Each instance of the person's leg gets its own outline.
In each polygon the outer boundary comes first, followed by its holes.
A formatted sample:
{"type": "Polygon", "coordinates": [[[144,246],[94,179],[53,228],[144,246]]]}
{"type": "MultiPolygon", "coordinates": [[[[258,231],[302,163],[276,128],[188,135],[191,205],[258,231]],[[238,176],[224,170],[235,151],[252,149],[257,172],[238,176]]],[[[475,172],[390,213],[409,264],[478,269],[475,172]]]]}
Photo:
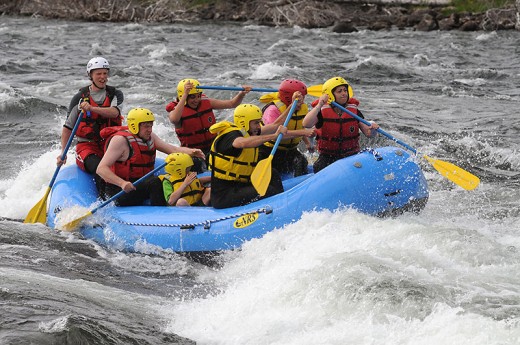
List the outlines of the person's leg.
{"type": "Polygon", "coordinates": [[[88,173],[93,174],[97,190],[98,190],[98,194],[101,195],[105,188],[105,181],[98,175],[96,173],[97,168],[102,158],[95,154],[91,154],[84,159],[84,163],[85,171],[88,173]]]}
{"type": "MultiPolygon", "coordinates": [[[[113,201],[118,206],[135,206],[142,205],[145,200],[149,198],[149,190],[144,181],[136,186],[136,190],[132,191],[128,193],[124,193],[113,201]]],[[[106,183],[104,190],[104,199],[108,199],[112,197],[121,191],[120,187],[112,184],[106,183]]]]}
{"type": "Polygon", "coordinates": [[[304,155],[297,149],[292,149],[286,160],[292,163],[294,177],[300,176],[308,173],[308,161],[304,155]]]}
{"type": "Polygon", "coordinates": [[[214,208],[220,209],[243,205],[247,204],[251,202],[259,199],[258,193],[255,189],[251,184],[239,183],[238,182],[225,189],[221,189],[217,192],[212,188],[211,195],[211,203],[214,208]]]}
{"type": "Polygon", "coordinates": [[[162,181],[158,177],[154,176],[150,176],[149,178],[142,183],[148,191],[149,196],[150,200],[150,204],[153,206],[168,206],[167,202],[164,196],[162,181]]]}
{"type": "Polygon", "coordinates": [[[272,169],[271,175],[271,179],[267,190],[265,196],[261,198],[263,198],[275,195],[283,192],[284,190],[282,182],[280,175],[276,169],[272,169]]]}

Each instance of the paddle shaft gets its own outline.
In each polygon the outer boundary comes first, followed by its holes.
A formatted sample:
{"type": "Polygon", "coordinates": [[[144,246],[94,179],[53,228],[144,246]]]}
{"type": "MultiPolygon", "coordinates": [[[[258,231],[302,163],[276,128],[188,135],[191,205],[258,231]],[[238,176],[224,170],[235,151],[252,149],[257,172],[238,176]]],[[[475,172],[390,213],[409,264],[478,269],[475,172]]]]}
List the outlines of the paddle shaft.
{"type": "MultiPolygon", "coordinates": [[[[80,113],[72,130],[70,136],[68,140],[61,156],[61,161],[64,161],[67,155],[69,149],[76,133],[82,118],[82,113],[80,113]]],[[[53,188],[52,187],[57,177],[59,171],[62,165],[59,165],[56,169],[54,174],[49,184],[49,188],[53,188]]]]}
{"type": "MultiPolygon", "coordinates": [[[[377,131],[378,132],[390,139],[406,148],[411,151],[415,154],[417,154],[417,150],[412,147],[398,139],[394,137],[380,128],[378,128],[377,131]]],[[[352,116],[357,120],[363,123],[368,126],[371,126],[371,123],[368,121],[350,111],[336,102],[332,100],[331,104],[335,106],[341,110],[347,113],[352,116]]]]}
{"type": "MultiPolygon", "coordinates": [[[[104,207],[121,196],[126,193],[123,189],[101,204],[90,211],[91,214],[93,214],[99,209],[104,207]]],[[[154,169],[146,174],[145,175],[134,182],[133,183],[134,186],[139,184],[152,175],[164,167],[169,163],[165,162],[164,163],[154,169]]]]}
{"type": "MultiPolygon", "coordinates": [[[[294,100],[291,107],[289,112],[284,122],[283,126],[286,128],[296,108],[298,101],[299,100],[294,100]]],[[[272,150],[270,154],[270,156],[274,156],[275,153],[282,139],[283,134],[281,133],[279,133],[277,138],[272,150]]]]}
{"type": "MultiPolygon", "coordinates": [[[[221,90],[240,91],[244,91],[246,90],[242,87],[237,87],[217,86],[197,86],[198,89],[206,89],[221,90]]],[[[262,92],[278,92],[278,90],[277,89],[263,88],[251,88],[251,91],[262,92]]]]}

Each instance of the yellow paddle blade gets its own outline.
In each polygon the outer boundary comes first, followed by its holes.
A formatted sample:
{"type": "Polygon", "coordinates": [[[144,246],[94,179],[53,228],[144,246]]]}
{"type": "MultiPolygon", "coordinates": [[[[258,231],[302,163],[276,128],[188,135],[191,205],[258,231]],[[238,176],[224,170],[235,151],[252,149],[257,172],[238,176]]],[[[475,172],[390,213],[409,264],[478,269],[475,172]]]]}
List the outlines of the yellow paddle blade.
{"type": "Polygon", "coordinates": [[[429,161],[438,172],[442,175],[448,179],[466,190],[472,190],[476,188],[480,183],[480,179],[476,176],[455,165],[451,163],[429,157],[424,154],[424,158],[429,161]]]}
{"type": "MultiPolygon", "coordinates": [[[[314,85],[307,88],[307,94],[316,97],[320,97],[322,94],[322,85],[320,84],[318,85],[314,85]]],[[[263,95],[259,98],[260,102],[265,103],[269,103],[278,100],[278,94],[277,92],[274,92],[263,95]]]]}
{"type": "Polygon", "coordinates": [[[310,95],[316,97],[320,97],[322,94],[322,84],[318,84],[320,85],[314,85],[307,88],[307,92],[309,96],[310,95]]]}
{"type": "Polygon", "coordinates": [[[255,168],[251,176],[251,181],[254,187],[261,197],[265,195],[271,180],[271,164],[273,157],[272,153],[269,157],[260,161],[255,168]]]}
{"type": "Polygon", "coordinates": [[[259,98],[259,101],[263,103],[268,103],[272,102],[276,100],[278,100],[278,94],[277,92],[274,92],[270,93],[263,95],[259,98]]]}
{"type": "Polygon", "coordinates": [[[48,187],[43,197],[29,212],[24,221],[24,223],[40,223],[45,224],[47,219],[46,215],[47,207],[47,199],[51,189],[52,188],[48,187]]]}
{"type": "Polygon", "coordinates": [[[74,231],[78,226],[81,221],[89,216],[93,214],[92,211],[89,211],[89,212],[82,216],[74,220],[59,227],[59,230],[68,231],[74,231]]]}

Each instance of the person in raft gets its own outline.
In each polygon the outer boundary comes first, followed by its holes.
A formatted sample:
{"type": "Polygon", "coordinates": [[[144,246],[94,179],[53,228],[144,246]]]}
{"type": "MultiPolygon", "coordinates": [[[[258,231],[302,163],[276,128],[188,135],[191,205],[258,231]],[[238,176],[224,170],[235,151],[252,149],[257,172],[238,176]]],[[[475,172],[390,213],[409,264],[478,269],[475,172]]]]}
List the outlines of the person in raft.
{"type": "Polygon", "coordinates": [[[100,135],[101,129],[111,126],[121,126],[122,122],[121,114],[124,97],[122,91],[107,85],[110,68],[109,62],[104,57],[94,57],[87,62],[86,73],[92,84],[82,88],[72,97],[68,110],[68,114],[62,129],[61,138],[62,151],[57,158],[57,165],[66,164],[66,156],[62,162],[61,157],[77,120],[80,115],[81,119],[76,132],[77,141],[76,148],[76,163],[80,169],[94,175],[95,180],[98,191],[103,190],[103,180],[95,173],[98,165],[103,155],[104,142],[100,135]]]}
{"type": "Polygon", "coordinates": [[[286,130],[288,129],[277,124],[261,125],[262,112],[258,106],[251,104],[241,104],[234,111],[234,123],[226,121],[217,123],[210,128],[211,133],[218,134],[212,145],[209,160],[211,173],[211,205],[216,208],[225,208],[244,205],[257,200],[283,192],[283,187],[281,179],[276,169],[272,169],[270,182],[265,195],[261,198],[251,182],[251,175],[259,160],[259,151],[258,147],[268,141],[276,140],[279,134],[283,134],[283,138],[291,138],[299,135],[286,130]]]}
{"type": "Polygon", "coordinates": [[[196,172],[190,171],[194,164],[193,160],[188,154],[182,153],[172,153],[167,158],[168,163],[165,167],[166,174],[158,176],[162,183],[164,197],[168,205],[173,206],[206,206],[210,204],[210,187],[204,187],[204,184],[210,182],[211,176],[204,176],[199,179],[196,172]]]}
{"type": "Polygon", "coordinates": [[[366,125],[330,103],[334,101],[351,112],[363,118],[364,117],[358,107],[359,101],[353,97],[353,90],[349,83],[342,77],[335,77],[328,80],[323,84],[321,97],[312,103],[314,109],[310,110],[303,120],[303,126],[307,128],[315,126],[316,132],[317,149],[320,155],[313,165],[313,170],[316,173],[339,159],[358,153],[360,149],[359,141],[360,131],[367,137],[373,137],[377,134],[378,124],[371,122],[371,126],[366,125]]]}
{"type": "MultiPolygon", "coordinates": [[[[308,173],[308,161],[298,148],[299,143],[303,140],[306,146],[308,151],[312,153],[313,149],[311,142],[307,136],[309,130],[303,128],[302,122],[305,116],[308,112],[308,107],[304,102],[307,91],[307,86],[301,81],[294,79],[287,79],[281,82],[278,92],[278,99],[268,104],[262,109],[263,115],[262,117],[264,124],[270,124],[277,120],[282,121],[276,123],[283,123],[291,107],[294,94],[297,93],[298,102],[295,111],[290,120],[287,126],[288,130],[300,131],[302,136],[282,140],[273,158],[272,163],[275,169],[280,173],[284,173],[293,174],[294,178],[308,173]]],[[[275,143],[276,142],[266,142],[260,149],[261,157],[265,158],[269,156],[275,143]]]]}
{"type": "Polygon", "coordinates": [[[157,176],[150,176],[144,181],[134,186],[134,182],[154,169],[157,150],[167,154],[179,152],[204,159],[204,155],[201,150],[174,146],[160,139],[152,130],[155,119],[154,115],[150,110],[142,108],[134,108],[127,114],[127,122],[128,126],[108,127],[101,131],[101,135],[106,141],[104,155],[97,168],[97,173],[107,182],[102,197],[111,197],[122,190],[126,193],[114,201],[117,206],[133,206],[143,204],[145,200],[150,199],[151,206],[166,206],[161,181],[157,176]]]}
{"type": "MultiPolygon", "coordinates": [[[[237,93],[232,99],[224,100],[209,98],[197,88],[200,84],[196,79],[182,79],[177,86],[177,96],[176,100],[167,104],[166,110],[169,114],[169,120],[174,125],[176,134],[182,146],[200,149],[207,156],[209,152],[215,135],[209,132],[209,128],[216,123],[216,118],[213,110],[218,109],[231,109],[241,104],[246,94],[251,90],[251,86],[243,85],[244,90],[237,93]]],[[[206,162],[194,158],[194,166],[193,170],[200,173],[207,167],[206,162]]]]}

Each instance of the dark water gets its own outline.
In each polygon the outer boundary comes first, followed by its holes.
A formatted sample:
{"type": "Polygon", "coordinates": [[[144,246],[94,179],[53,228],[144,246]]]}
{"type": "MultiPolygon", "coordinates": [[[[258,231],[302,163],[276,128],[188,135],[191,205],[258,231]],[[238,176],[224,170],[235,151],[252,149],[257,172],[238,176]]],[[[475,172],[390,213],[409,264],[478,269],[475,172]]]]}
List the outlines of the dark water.
{"type": "MultiPolygon", "coordinates": [[[[520,116],[520,33],[515,31],[485,33],[392,31],[333,34],[326,31],[231,25],[153,25],[82,23],[26,18],[0,17],[0,164],[3,174],[0,184],[0,344],[286,344],[520,344],[520,116]],[[28,226],[19,222],[43,195],[55,169],[55,158],[59,153],[59,136],[69,100],[77,89],[89,83],[84,73],[87,60],[101,54],[111,62],[111,83],[125,92],[124,112],[136,106],[149,107],[159,118],[154,128],[160,136],[177,144],[163,106],[174,97],[178,80],[195,77],[204,85],[275,87],[285,78],[298,78],[312,86],[338,74],[350,80],[366,118],[377,121],[383,129],[425,154],[457,165],[482,178],[479,188],[467,192],[442,177],[424,160],[420,160],[431,189],[431,198],[423,213],[391,219],[376,219],[350,211],[311,213],[298,222],[245,245],[242,251],[221,256],[219,267],[210,267],[156,248],[143,247],[140,253],[123,253],[114,248],[102,248],[73,234],[57,232],[40,224],[28,226]]],[[[233,97],[233,92],[207,91],[214,98],[233,97]]],[[[389,141],[379,137],[366,145],[391,145],[389,141]]],[[[258,104],[259,94],[249,94],[245,101],[258,104]]],[[[221,118],[230,117],[231,110],[219,112],[221,118]]]]}

